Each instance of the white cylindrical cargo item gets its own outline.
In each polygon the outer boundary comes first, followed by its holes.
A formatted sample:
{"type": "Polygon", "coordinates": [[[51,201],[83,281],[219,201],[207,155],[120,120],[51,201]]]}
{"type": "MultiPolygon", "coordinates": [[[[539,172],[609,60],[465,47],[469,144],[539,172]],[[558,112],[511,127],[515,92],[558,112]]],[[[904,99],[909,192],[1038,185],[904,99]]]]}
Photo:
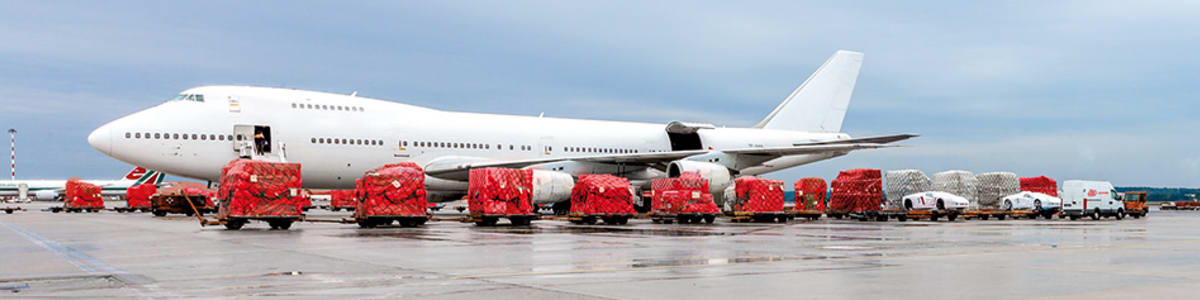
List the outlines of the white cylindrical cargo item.
{"type": "Polygon", "coordinates": [[[978,181],[972,172],[960,170],[952,170],[936,173],[932,179],[932,190],[949,193],[963,197],[968,200],[970,209],[978,209],[978,203],[977,193],[978,181]]]}
{"type": "Polygon", "coordinates": [[[990,172],[977,175],[978,186],[977,191],[978,205],[980,209],[995,209],[1002,208],[1001,202],[1003,197],[1018,193],[1020,192],[1020,182],[1018,177],[1015,173],[1009,172],[990,172]]]}
{"type": "Polygon", "coordinates": [[[736,181],[730,183],[730,185],[724,189],[723,202],[723,211],[728,212],[733,211],[733,205],[736,201],[736,181]]]}
{"type": "Polygon", "coordinates": [[[534,169],[532,179],[532,203],[537,204],[555,203],[557,202],[569,200],[575,183],[574,178],[569,174],[561,172],[540,170],[534,169]]]}
{"type": "Polygon", "coordinates": [[[932,188],[932,181],[926,174],[919,170],[912,169],[908,170],[899,170],[887,171],[885,174],[885,192],[887,200],[885,204],[885,209],[903,209],[902,201],[903,197],[912,194],[930,191],[932,188]]]}

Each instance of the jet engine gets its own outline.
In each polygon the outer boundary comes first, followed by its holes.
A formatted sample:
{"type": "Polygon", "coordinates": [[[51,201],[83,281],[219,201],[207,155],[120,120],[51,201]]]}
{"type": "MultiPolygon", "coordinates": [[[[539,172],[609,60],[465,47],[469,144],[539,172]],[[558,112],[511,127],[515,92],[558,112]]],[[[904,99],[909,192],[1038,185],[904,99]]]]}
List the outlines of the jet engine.
{"type": "Polygon", "coordinates": [[[44,201],[56,200],[59,195],[56,191],[50,190],[42,190],[34,192],[34,199],[44,201]]]}
{"type": "Polygon", "coordinates": [[[724,191],[726,187],[730,186],[732,176],[728,168],[722,165],[705,162],[681,160],[671,162],[668,166],[667,173],[668,177],[679,177],[682,172],[694,172],[699,173],[702,178],[709,180],[710,187],[710,191],[715,201],[720,206],[724,201],[724,191]]]}
{"type": "Polygon", "coordinates": [[[569,200],[575,183],[574,178],[569,174],[555,171],[537,170],[533,170],[532,183],[533,188],[532,201],[535,204],[546,204],[569,200]]]}

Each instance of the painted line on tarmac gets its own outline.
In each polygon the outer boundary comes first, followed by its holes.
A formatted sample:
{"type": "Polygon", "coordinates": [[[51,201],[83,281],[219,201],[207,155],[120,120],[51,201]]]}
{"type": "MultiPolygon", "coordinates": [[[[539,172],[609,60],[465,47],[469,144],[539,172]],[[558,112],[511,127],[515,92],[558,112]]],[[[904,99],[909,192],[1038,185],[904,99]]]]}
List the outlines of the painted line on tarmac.
{"type": "Polygon", "coordinates": [[[31,242],[63,258],[83,271],[92,275],[111,275],[124,282],[137,285],[133,286],[133,290],[141,296],[148,296],[142,293],[142,288],[161,294],[162,290],[155,284],[141,284],[137,281],[144,281],[124,270],[114,267],[103,262],[98,259],[78,250],[42,236],[17,225],[6,223],[0,223],[6,228],[22,236],[31,242]]]}

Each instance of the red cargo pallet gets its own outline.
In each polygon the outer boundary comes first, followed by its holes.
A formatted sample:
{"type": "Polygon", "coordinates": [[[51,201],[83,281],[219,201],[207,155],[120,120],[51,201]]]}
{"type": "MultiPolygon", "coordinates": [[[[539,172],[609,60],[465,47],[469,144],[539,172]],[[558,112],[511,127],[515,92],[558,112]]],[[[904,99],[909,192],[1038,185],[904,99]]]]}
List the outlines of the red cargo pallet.
{"type": "Polygon", "coordinates": [[[72,178],[66,182],[65,186],[64,205],[61,207],[52,208],[51,211],[56,213],[60,211],[71,212],[97,212],[105,208],[101,194],[101,187],[81,181],[77,178],[72,178]]]}
{"type": "Polygon", "coordinates": [[[794,194],[795,204],[793,212],[795,217],[808,218],[812,220],[818,220],[826,209],[828,188],[824,179],[815,177],[809,177],[800,179],[794,183],[794,194]]]}
{"type": "Polygon", "coordinates": [[[827,214],[839,219],[848,214],[861,214],[869,212],[877,213],[881,211],[884,200],[882,190],[882,178],[880,169],[853,169],[840,172],[838,177],[831,183],[832,193],[828,207],[827,214]]]}
{"type": "Polygon", "coordinates": [[[777,221],[781,223],[787,222],[790,216],[784,212],[784,198],[783,181],[746,176],[735,179],[734,200],[731,204],[733,216],[732,222],[766,222],[777,221]]]}
{"type": "Polygon", "coordinates": [[[394,222],[406,227],[422,225],[430,218],[426,209],[428,205],[426,190],[424,182],[425,174],[422,168],[413,163],[405,162],[404,163],[390,164],[368,172],[358,181],[362,196],[355,213],[355,218],[360,227],[369,228],[394,222]]]}
{"type": "Polygon", "coordinates": [[[151,204],[150,199],[157,191],[157,186],[154,184],[143,184],[129,187],[126,192],[125,199],[127,203],[127,207],[117,207],[116,210],[120,212],[130,212],[140,210],[143,212],[149,212],[151,209],[151,204]]]}
{"type": "Polygon", "coordinates": [[[568,220],[575,224],[595,224],[598,219],[603,220],[605,224],[626,224],[635,213],[632,201],[634,196],[628,179],[605,174],[581,175],[572,190],[568,220]]]}
{"type": "Polygon", "coordinates": [[[471,170],[469,174],[468,195],[468,205],[472,221],[481,226],[495,225],[499,218],[508,218],[513,225],[529,225],[531,221],[537,217],[533,210],[532,199],[532,170],[525,170],[501,168],[482,168],[471,170]]]}
{"type": "Polygon", "coordinates": [[[221,199],[217,218],[225,221],[226,229],[238,230],[250,220],[266,220],[273,229],[289,229],[292,223],[303,216],[303,206],[307,200],[302,192],[301,165],[297,163],[282,163],[258,161],[246,159],[235,159],[224,167],[221,175],[219,195],[221,199]]]}
{"type": "Polygon", "coordinates": [[[343,209],[350,211],[354,211],[358,204],[357,190],[333,190],[329,192],[330,198],[330,210],[335,211],[339,211],[343,209]]]}
{"type": "Polygon", "coordinates": [[[681,223],[698,223],[702,220],[707,223],[711,224],[720,212],[709,191],[709,182],[697,173],[693,172],[684,172],[678,177],[657,179],[652,182],[653,193],[651,218],[654,223],[673,223],[676,219],[681,223]]]}
{"type": "Polygon", "coordinates": [[[1019,179],[1021,188],[1021,191],[1026,191],[1046,194],[1051,196],[1058,197],[1057,183],[1054,179],[1044,176],[1039,176],[1035,177],[1024,177],[1019,179]]]}

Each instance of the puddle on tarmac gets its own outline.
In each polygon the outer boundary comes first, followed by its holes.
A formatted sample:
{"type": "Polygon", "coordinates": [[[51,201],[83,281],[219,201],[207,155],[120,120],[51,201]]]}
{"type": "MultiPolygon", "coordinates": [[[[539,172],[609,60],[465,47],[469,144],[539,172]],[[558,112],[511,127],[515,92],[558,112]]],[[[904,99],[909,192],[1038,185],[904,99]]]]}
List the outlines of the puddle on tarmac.
{"type": "Polygon", "coordinates": [[[697,236],[733,236],[737,233],[699,231],[689,230],[685,227],[681,228],[667,228],[653,229],[610,226],[574,226],[552,227],[545,228],[533,226],[531,227],[477,227],[472,229],[473,231],[487,233],[518,234],[551,234],[555,233],[576,234],[620,234],[629,235],[662,236],[690,237],[697,236]]]}

